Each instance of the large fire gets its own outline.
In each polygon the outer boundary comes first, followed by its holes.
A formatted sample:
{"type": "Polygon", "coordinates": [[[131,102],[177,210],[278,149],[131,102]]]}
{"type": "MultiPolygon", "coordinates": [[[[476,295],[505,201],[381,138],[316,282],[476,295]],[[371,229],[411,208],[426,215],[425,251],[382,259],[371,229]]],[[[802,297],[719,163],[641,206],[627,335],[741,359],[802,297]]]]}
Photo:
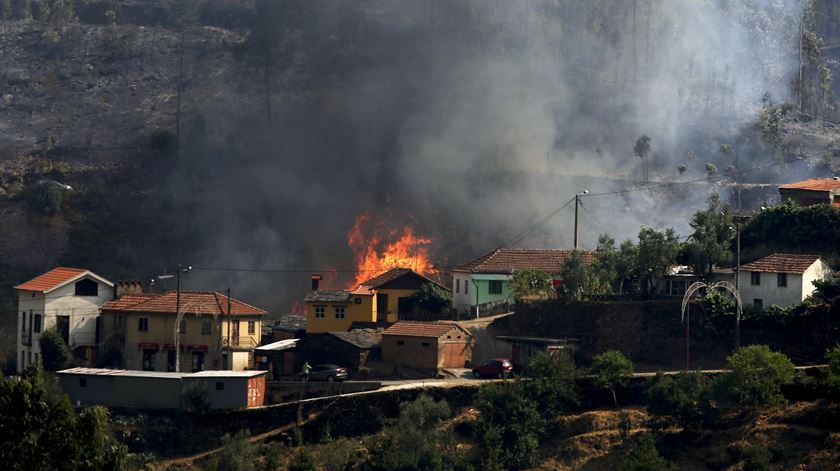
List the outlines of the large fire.
{"type": "Polygon", "coordinates": [[[428,253],[428,245],[432,243],[432,239],[415,236],[414,231],[409,227],[388,230],[384,228],[384,223],[372,224],[370,215],[365,213],[356,217],[354,225],[347,234],[348,244],[354,251],[357,265],[357,272],[351,288],[354,288],[363,282],[393,268],[408,268],[420,274],[429,275],[435,274],[436,270],[430,260],[428,253]]]}

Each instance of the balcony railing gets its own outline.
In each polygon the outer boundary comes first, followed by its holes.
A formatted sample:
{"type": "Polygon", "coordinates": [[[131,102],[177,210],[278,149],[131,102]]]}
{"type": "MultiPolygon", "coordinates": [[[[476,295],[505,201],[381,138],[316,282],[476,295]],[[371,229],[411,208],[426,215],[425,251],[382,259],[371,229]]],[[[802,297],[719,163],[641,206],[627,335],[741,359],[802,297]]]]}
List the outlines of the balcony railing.
{"type": "MultiPolygon", "coordinates": [[[[260,344],[253,337],[249,336],[242,337],[231,337],[230,341],[231,347],[240,350],[251,350],[257,347],[260,344]]],[[[223,344],[227,347],[227,339],[223,339],[223,344]]]]}

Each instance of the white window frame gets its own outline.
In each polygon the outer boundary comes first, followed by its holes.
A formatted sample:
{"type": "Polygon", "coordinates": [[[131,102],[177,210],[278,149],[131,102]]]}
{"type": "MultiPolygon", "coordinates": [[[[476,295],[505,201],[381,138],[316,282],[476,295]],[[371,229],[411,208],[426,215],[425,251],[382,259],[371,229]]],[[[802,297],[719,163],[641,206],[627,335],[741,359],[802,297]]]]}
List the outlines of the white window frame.
{"type": "Polygon", "coordinates": [[[325,317],[326,306],[315,306],[314,314],[316,319],[324,319],[325,317]]]}
{"type": "Polygon", "coordinates": [[[345,319],[346,317],[346,307],[342,306],[335,306],[334,311],[335,319],[345,319]]]}

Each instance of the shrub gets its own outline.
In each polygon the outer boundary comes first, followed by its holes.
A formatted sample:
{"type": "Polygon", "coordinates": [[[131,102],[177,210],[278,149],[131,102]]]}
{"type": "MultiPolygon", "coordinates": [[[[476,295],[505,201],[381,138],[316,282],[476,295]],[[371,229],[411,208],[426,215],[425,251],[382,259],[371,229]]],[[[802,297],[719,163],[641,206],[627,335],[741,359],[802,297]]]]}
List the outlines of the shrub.
{"type": "Polygon", "coordinates": [[[625,457],[618,468],[622,471],[669,471],[676,470],[676,467],[661,456],[656,448],[655,442],[652,436],[648,433],[644,433],[635,437],[631,446],[625,457]]]}
{"type": "Polygon", "coordinates": [[[666,417],[672,422],[687,428],[695,424],[701,419],[704,399],[708,392],[708,388],[704,384],[702,374],[698,372],[688,373],[682,372],[675,375],[665,375],[658,373],[647,388],[646,395],[648,411],[653,415],[666,417]]]}
{"type": "Polygon", "coordinates": [[[255,471],[256,469],[258,450],[256,446],[249,442],[248,438],[250,434],[248,430],[241,430],[234,435],[226,434],[222,437],[222,449],[218,454],[216,460],[216,467],[217,471],[255,471]]]}
{"type": "Polygon", "coordinates": [[[34,210],[46,215],[52,215],[60,212],[63,205],[66,189],[51,181],[42,181],[26,189],[22,193],[22,197],[27,204],[34,210]]]}
{"type": "Polygon", "coordinates": [[[288,468],[289,471],[314,471],[317,469],[313,457],[305,449],[301,449],[290,462],[288,468]]]}
{"type": "Polygon", "coordinates": [[[772,458],[772,454],[766,446],[761,445],[759,446],[747,446],[742,450],[743,466],[741,469],[744,471],[766,471],[770,469],[770,463],[772,458]]]}
{"type": "Polygon", "coordinates": [[[475,404],[481,415],[476,427],[477,439],[485,456],[498,455],[497,463],[504,469],[519,469],[531,466],[537,461],[539,444],[538,438],[542,430],[541,421],[538,410],[540,405],[528,397],[524,390],[524,382],[515,382],[511,383],[497,383],[483,386],[478,394],[475,404]]]}
{"type": "Polygon", "coordinates": [[[533,400],[540,404],[544,419],[552,419],[569,408],[578,404],[578,396],[576,380],[577,376],[577,371],[571,358],[565,351],[553,355],[546,352],[541,352],[528,358],[523,368],[523,377],[528,379],[525,390],[533,400]]]}
{"type": "Polygon", "coordinates": [[[616,350],[609,350],[594,357],[589,372],[593,377],[594,385],[610,391],[614,401],[614,405],[617,406],[617,400],[616,389],[623,384],[626,380],[634,371],[633,364],[620,352],[616,350]]]}
{"type": "Polygon", "coordinates": [[[825,373],[824,382],[826,388],[828,392],[832,397],[836,398],[840,397],[840,343],[834,347],[828,350],[825,355],[828,367],[825,373]]]}
{"type": "Polygon", "coordinates": [[[42,333],[39,342],[42,363],[46,371],[57,371],[70,366],[72,358],[69,348],[63,339],[55,329],[48,329],[42,333]]]}
{"type": "Polygon", "coordinates": [[[771,351],[767,345],[752,345],[740,349],[732,355],[727,358],[727,364],[730,371],[725,378],[728,391],[737,397],[740,404],[746,404],[756,407],[762,405],[776,405],[784,402],[784,398],[781,393],[781,385],[793,383],[795,372],[794,366],[784,354],[771,351]]]}

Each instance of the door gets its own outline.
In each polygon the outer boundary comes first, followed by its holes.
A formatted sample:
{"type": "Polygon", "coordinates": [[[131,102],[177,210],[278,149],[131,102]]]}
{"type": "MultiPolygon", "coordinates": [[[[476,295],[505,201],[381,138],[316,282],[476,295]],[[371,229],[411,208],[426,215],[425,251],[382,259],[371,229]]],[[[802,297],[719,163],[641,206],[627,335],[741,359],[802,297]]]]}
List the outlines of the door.
{"type": "Polygon", "coordinates": [[[231,342],[233,346],[238,346],[239,344],[239,334],[240,330],[239,328],[240,324],[240,320],[234,320],[232,326],[232,338],[231,342]]]}
{"type": "Polygon", "coordinates": [[[69,345],[69,316],[57,316],[56,322],[57,330],[59,334],[67,345],[69,345]]]}
{"type": "Polygon", "coordinates": [[[143,349],[142,354],[142,369],[146,371],[155,371],[155,355],[156,351],[153,349],[143,349]]]}
{"type": "Polygon", "coordinates": [[[444,346],[444,367],[449,368],[463,368],[466,361],[466,343],[446,343],[444,346]]]}
{"type": "Polygon", "coordinates": [[[205,358],[204,352],[198,351],[192,351],[192,360],[191,364],[192,368],[192,372],[198,372],[204,370],[204,356],[205,358]]]}
{"type": "Polygon", "coordinates": [[[167,371],[170,372],[174,372],[176,368],[175,369],[176,357],[176,351],[173,349],[169,349],[167,352],[167,371]]]}
{"type": "Polygon", "coordinates": [[[414,305],[412,299],[407,297],[398,297],[398,320],[408,320],[412,319],[413,315],[413,311],[414,305]]]}
{"type": "Polygon", "coordinates": [[[388,316],[387,318],[389,295],[387,294],[377,294],[376,300],[377,306],[377,322],[388,322],[388,316]]]}

